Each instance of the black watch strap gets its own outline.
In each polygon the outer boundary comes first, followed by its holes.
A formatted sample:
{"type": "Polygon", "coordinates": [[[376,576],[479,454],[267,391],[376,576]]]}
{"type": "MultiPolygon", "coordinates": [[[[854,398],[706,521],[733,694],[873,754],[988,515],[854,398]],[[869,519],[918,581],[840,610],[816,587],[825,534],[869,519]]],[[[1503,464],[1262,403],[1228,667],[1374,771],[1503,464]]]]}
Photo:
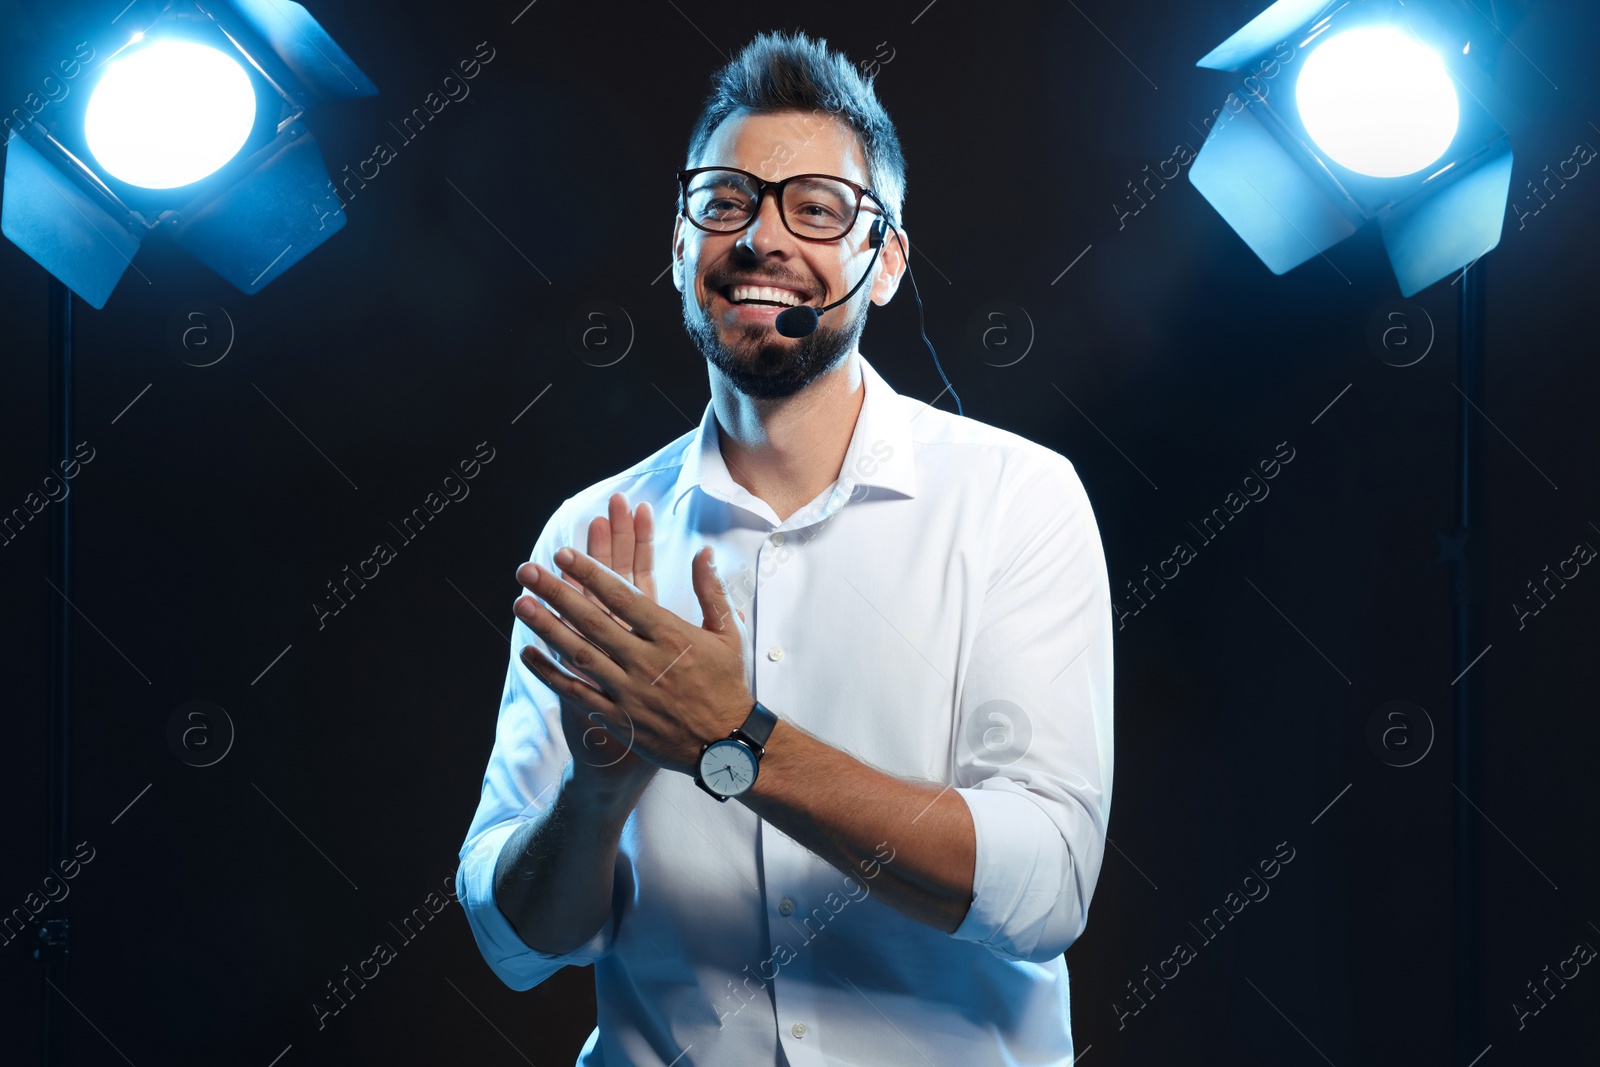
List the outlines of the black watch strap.
{"type": "Polygon", "coordinates": [[[757,700],[738,732],[745,736],[759,748],[766,744],[778,720],[777,715],[757,700]]]}

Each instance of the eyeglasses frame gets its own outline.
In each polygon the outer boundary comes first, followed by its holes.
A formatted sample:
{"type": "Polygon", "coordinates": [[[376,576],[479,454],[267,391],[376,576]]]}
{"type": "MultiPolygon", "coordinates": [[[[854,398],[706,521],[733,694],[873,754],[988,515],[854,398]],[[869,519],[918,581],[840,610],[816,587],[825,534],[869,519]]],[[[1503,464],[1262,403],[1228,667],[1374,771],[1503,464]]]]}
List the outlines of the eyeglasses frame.
{"type": "Polygon", "coordinates": [[[779,216],[786,230],[798,239],[815,243],[828,243],[841,240],[852,231],[863,209],[863,199],[869,197],[878,205],[878,209],[866,208],[868,213],[882,215],[886,221],[890,218],[886,206],[872,189],[836,175],[817,173],[796,174],[777,181],[769,181],[742,169],[725,166],[710,166],[679,171],[677,175],[680,188],[680,214],[694,226],[704,232],[720,235],[728,235],[743,232],[756,220],[768,190],[774,190],[779,216]],[[848,224],[838,236],[823,238],[808,236],[796,232],[790,224],[783,203],[783,191],[789,182],[804,178],[824,178],[842,183],[857,193],[854,211],[848,224]],[[713,171],[730,172],[748,177],[755,184],[756,198],[748,219],[735,229],[711,229],[697,222],[687,210],[687,197],[690,181],[695,175],[713,171]]]}

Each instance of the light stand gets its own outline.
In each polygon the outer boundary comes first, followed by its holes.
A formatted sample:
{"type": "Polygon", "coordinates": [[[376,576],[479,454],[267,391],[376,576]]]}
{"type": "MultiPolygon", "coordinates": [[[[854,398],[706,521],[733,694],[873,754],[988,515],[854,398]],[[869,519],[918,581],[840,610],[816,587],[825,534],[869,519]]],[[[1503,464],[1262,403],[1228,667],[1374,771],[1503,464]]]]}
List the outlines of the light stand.
{"type": "MultiPolygon", "coordinates": [[[[46,869],[52,872],[70,855],[73,631],[72,606],[72,501],[75,494],[68,492],[57,502],[52,515],[51,578],[55,590],[49,601],[46,842],[46,869]]],[[[45,1067],[66,1067],[72,1021],[65,995],[71,948],[67,898],[50,902],[35,926],[35,957],[40,960],[46,982],[55,988],[45,990],[43,1047],[45,1067]]],[[[50,418],[50,448],[53,468],[65,472],[73,454],[73,294],[61,281],[49,279],[50,418]]]]}
{"type": "MultiPolygon", "coordinates": [[[[1455,497],[1456,530],[1445,557],[1451,562],[1453,594],[1454,723],[1453,782],[1466,797],[1482,796],[1483,665],[1471,666],[1482,653],[1484,580],[1488,555],[1483,524],[1482,464],[1473,430],[1482,393],[1486,359],[1486,265],[1481,261],[1466,270],[1460,280],[1457,356],[1457,481],[1455,497]]],[[[1465,1065],[1484,1050],[1487,1009],[1483,941],[1483,834],[1480,815],[1469,805],[1453,797],[1453,999],[1455,1044],[1453,1062],[1465,1065]]]]}

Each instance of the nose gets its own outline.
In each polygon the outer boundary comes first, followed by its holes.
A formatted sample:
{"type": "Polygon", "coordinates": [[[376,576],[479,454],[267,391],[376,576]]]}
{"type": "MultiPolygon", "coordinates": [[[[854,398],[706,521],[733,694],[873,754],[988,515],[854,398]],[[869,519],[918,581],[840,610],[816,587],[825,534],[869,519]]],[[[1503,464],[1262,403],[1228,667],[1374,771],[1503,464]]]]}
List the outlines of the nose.
{"type": "Polygon", "coordinates": [[[763,256],[774,249],[788,247],[790,235],[784,225],[777,196],[770,193],[762,197],[754,219],[737,237],[736,245],[740,250],[763,256]]]}

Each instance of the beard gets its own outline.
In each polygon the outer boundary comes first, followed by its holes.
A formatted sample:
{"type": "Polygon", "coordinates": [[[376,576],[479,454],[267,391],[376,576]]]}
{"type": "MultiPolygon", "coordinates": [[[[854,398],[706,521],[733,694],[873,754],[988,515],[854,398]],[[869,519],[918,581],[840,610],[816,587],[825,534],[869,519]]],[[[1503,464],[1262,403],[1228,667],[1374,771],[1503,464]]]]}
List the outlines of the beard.
{"type": "Polygon", "coordinates": [[[837,366],[854,349],[865,326],[866,304],[849,319],[840,319],[834,328],[826,324],[831,314],[851,311],[847,304],[823,315],[815,332],[798,339],[783,338],[772,324],[751,323],[740,326],[730,342],[725,342],[719,324],[706,309],[693,303],[691,286],[684,287],[683,310],[686,330],[701,352],[742,394],[759,399],[778,399],[792,396],[837,366]]]}

